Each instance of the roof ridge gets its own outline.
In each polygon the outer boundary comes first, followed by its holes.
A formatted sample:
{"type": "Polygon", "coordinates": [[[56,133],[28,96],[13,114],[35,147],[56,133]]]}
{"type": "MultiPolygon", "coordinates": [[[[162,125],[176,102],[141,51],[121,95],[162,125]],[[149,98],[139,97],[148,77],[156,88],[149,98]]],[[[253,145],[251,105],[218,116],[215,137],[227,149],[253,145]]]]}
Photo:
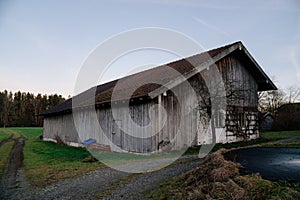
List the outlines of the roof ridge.
{"type": "MultiPolygon", "coordinates": [[[[180,58],[180,59],[163,64],[161,64],[152,68],[147,69],[142,71],[137,72],[123,77],[117,78],[107,82],[97,85],[96,87],[102,86],[106,84],[111,83],[115,81],[118,81],[122,79],[126,78],[142,73],[156,69],[160,67],[161,67],[183,61],[183,60],[187,60],[193,57],[198,56],[202,54],[210,52],[221,49],[225,48],[229,48],[229,47],[239,43],[242,45],[244,44],[240,41],[237,41],[235,42],[218,47],[195,54],[184,58],[180,58]]],[[[90,89],[93,88],[92,86],[90,89]]]]}

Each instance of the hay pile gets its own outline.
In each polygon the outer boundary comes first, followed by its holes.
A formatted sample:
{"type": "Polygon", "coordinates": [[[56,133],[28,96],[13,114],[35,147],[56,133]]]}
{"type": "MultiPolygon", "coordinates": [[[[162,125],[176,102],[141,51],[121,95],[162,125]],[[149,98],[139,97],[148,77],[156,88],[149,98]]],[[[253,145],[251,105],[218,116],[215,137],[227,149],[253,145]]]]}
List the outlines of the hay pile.
{"type": "Polygon", "coordinates": [[[248,175],[241,175],[240,171],[242,168],[240,164],[225,160],[223,154],[228,150],[222,149],[208,156],[205,160],[203,164],[179,177],[174,181],[177,183],[175,187],[168,188],[168,194],[159,197],[165,198],[198,199],[241,199],[245,200],[250,199],[300,199],[300,193],[297,191],[288,187],[282,186],[280,184],[271,182],[267,180],[262,179],[260,175],[256,174],[248,175]]]}

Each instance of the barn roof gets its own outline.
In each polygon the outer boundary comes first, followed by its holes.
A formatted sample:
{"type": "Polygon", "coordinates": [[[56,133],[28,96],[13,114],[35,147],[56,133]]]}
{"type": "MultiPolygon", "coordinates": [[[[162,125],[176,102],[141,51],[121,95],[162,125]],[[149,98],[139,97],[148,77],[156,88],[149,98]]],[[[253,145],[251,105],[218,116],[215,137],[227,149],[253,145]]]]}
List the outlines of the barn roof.
{"type": "MultiPolygon", "coordinates": [[[[78,106],[83,107],[89,105],[99,105],[111,102],[112,93],[117,83],[118,83],[118,91],[115,100],[124,100],[124,97],[129,88],[135,87],[137,83],[142,86],[135,91],[131,97],[131,99],[145,97],[152,98],[164,92],[167,88],[171,88],[181,83],[181,78],[184,77],[186,79],[199,72],[194,66],[199,66],[206,67],[213,64],[232,53],[236,54],[240,59],[250,64],[247,69],[255,79],[258,85],[258,90],[261,91],[278,89],[277,88],[250,54],[241,42],[236,42],[231,44],[224,46],[198,54],[150,69],[128,76],[96,86],[76,96],[76,101],[79,102],[78,106]],[[167,69],[169,67],[179,72],[182,76],[179,77],[178,74],[172,73],[167,69]],[[95,99],[90,97],[91,92],[95,93],[95,99]],[[162,83],[160,84],[162,85],[154,84],[156,82],[162,83]]],[[[41,115],[49,115],[60,114],[72,111],[72,98],[71,98],[53,108],[43,112],[41,115]]]]}

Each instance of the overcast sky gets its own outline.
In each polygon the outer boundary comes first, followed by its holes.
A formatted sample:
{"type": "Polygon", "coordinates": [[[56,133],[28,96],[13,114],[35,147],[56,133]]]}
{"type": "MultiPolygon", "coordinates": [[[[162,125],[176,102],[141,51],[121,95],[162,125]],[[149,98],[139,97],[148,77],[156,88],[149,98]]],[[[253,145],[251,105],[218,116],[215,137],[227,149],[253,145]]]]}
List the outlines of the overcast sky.
{"type": "MultiPolygon", "coordinates": [[[[109,0],[105,1],[87,0],[78,1],[74,0],[64,1],[58,0],[40,1],[36,0],[18,1],[0,1],[0,91],[7,90],[14,92],[20,90],[36,93],[58,93],[66,97],[73,94],[76,78],[83,63],[93,49],[112,36],[131,29],[147,27],[160,27],[178,31],[197,41],[206,50],[230,43],[241,40],[260,65],[271,78],[275,77],[277,86],[283,88],[292,85],[300,85],[300,1],[267,1],[210,1],[188,0],[109,0]]],[[[137,53],[123,60],[127,63],[123,65],[120,59],[110,71],[107,79],[118,78],[128,71],[128,60],[132,61],[131,65],[158,64],[174,60],[172,56],[163,53],[158,56],[143,58],[142,54],[137,53]]]]}

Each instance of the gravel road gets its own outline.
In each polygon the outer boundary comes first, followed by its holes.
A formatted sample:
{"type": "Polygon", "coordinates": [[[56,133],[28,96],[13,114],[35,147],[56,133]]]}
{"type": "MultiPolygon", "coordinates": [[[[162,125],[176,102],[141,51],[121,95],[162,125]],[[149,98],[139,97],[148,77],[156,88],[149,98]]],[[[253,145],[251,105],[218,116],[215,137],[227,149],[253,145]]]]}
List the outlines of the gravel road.
{"type": "Polygon", "coordinates": [[[19,178],[20,176],[23,183],[13,190],[14,192],[8,192],[5,199],[81,199],[140,199],[151,198],[150,192],[160,187],[158,186],[175,176],[185,172],[201,164],[202,160],[196,158],[198,156],[183,156],[171,165],[157,171],[147,173],[133,174],[119,171],[109,168],[105,168],[94,171],[73,179],[67,179],[41,189],[34,189],[26,182],[22,168],[18,170],[19,178]]]}

